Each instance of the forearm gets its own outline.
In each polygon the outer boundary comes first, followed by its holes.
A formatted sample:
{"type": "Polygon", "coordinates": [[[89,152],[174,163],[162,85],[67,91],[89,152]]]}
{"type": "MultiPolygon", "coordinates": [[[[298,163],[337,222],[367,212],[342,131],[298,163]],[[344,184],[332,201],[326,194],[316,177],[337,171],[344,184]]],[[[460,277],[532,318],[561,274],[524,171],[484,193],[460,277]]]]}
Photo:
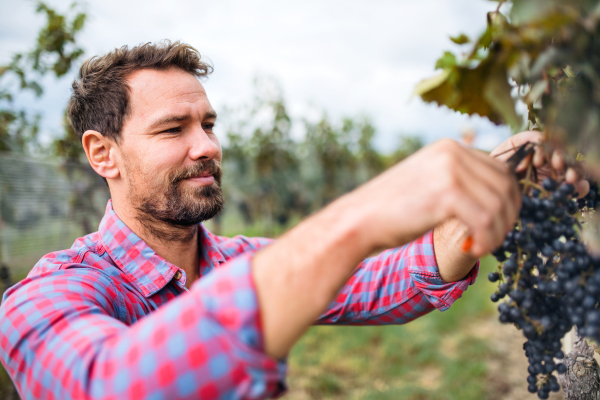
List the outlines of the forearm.
{"type": "Polygon", "coordinates": [[[318,317],[322,314],[359,263],[371,251],[361,239],[360,224],[357,213],[352,210],[351,199],[346,196],[303,222],[283,236],[277,242],[258,253],[253,260],[253,272],[261,311],[266,353],[277,358],[284,357],[299,338],[318,317]]]}
{"type": "Polygon", "coordinates": [[[461,250],[461,246],[467,235],[467,229],[456,219],[452,219],[441,224],[434,229],[433,236],[434,250],[440,276],[444,282],[454,282],[462,279],[471,271],[478,259],[469,254],[461,250]]]}
{"type": "MultiPolygon", "coordinates": [[[[394,248],[412,241],[450,218],[456,217],[469,228],[473,236],[472,254],[482,255],[497,247],[503,238],[502,231],[512,225],[518,213],[518,188],[506,166],[450,141],[442,141],[427,147],[335,202],[282,237],[279,242],[258,253],[253,262],[253,274],[256,284],[264,331],[266,353],[275,357],[284,357],[295,342],[317,317],[325,310],[361,260],[377,248],[394,248]]],[[[436,252],[440,255],[443,280],[455,280],[465,276],[477,260],[459,253],[460,248],[453,249],[452,245],[460,241],[457,227],[441,227],[442,238],[436,252]]]]}

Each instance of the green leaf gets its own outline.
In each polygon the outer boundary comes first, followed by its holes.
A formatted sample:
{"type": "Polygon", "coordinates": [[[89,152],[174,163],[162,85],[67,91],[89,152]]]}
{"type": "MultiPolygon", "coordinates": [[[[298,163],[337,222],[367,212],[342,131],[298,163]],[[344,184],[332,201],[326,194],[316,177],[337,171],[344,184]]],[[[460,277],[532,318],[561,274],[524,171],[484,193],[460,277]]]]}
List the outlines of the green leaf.
{"type": "Polygon", "coordinates": [[[467,35],[463,34],[458,35],[460,36],[450,37],[450,40],[455,43],[460,45],[465,44],[470,42],[470,38],[467,35]]]}
{"type": "Polygon", "coordinates": [[[41,96],[43,94],[43,90],[41,86],[36,82],[34,81],[30,81],[32,82],[28,82],[28,87],[32,89],[37,97],[41,96]]]}
{"type": "Polygon", "coordinates": [[[511,87],[508,81],[505,69],[493,64],[489,57],[474,68],[469,68],[462,66],[456,66],[435,77],[423,81],[416,86],[415,91],[425,102],[435,102],[440,105],[444,105],[454,110],[471,115],[477,114],[486,117],[496,124],[507,123],[514,127],[520,126],[519,118],[514,108],[514,101],[511,96],[511,87]]]}
{"type": "Polygon", "coordinates": [[[73,34],[80,31],[83,27],[85,23],[87,17],[85,13],[80,13],[79,12],[72,22],[72,32],[73,34]]]}
{"type": "Polygon", "coordinates": [[[435,69],[445,69],[453,67],[457,64],[457,60],[456,56],[452,53],[448,51],[446,51],[437,61],[435,65],[435,69]]]}

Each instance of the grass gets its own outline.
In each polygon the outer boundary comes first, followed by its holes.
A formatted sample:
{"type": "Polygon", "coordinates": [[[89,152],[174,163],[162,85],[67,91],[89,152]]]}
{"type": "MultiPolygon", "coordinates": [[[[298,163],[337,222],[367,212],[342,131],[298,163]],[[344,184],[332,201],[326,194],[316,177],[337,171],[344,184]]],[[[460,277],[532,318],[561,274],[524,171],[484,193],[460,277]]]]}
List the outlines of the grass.
{"type": "Polygon", "coordinates": [[[450,310],[442,313],[435,311],[406,325],[375,327],[349,327],[319,326],[311,328],[292,351],[289,360],[290,399],[361,399],[454,400],[485,399],[487,376],[486,359],[493,356],[493,350],[486,341],[474,333],[478,323],[489,318],[496,310],[488,297],[494,290],[494,286],[482,278],[495,267],[494,261],[487,257],[482,263],[479,279],[450,310]]]}

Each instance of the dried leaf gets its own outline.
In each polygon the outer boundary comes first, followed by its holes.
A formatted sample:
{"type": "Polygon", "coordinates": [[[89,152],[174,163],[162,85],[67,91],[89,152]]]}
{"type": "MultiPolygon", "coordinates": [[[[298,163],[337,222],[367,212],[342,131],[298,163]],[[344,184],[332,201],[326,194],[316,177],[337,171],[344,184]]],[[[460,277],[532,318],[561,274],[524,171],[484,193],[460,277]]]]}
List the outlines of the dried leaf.
{"type": "Polygon", "coordinates": [[[422,96],[427,93],[443,84],[448,77],[451,71],[452,70],[448,69],[437,75],[431,78],[426,79],[417,84],[413,92],[413,95],[417,95],[422,96]]]}

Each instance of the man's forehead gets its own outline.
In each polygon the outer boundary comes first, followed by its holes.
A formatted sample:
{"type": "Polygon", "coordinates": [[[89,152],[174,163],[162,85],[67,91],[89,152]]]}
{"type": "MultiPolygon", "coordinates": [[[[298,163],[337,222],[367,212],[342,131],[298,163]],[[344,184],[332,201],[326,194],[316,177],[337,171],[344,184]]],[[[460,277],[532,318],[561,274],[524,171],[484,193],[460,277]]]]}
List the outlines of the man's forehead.
{"type": "Polygon", "coordinates": [[[193,75],[178,68],[172,68],[165,70],[143,69],[134,72],[127,77],[127,83],[131,92],[132,100],[136,100],[140,97],[144,98],[149,97],[163,97],[167,98],[181,95],[192,94],[206,96],[205,89],[198,79],[193,75]]]}
{"type": "Polygon", "coordinates": [[[143,117],[148,117],[156,112],[160,110],[165,111],[166,108],[200,104],[211,109],[204,87],[194,75],[177,68],[172,68],[165,70],[159,70],[147,69],[139,70],[133,73],[127,78],[127,82],[130,89],[130,104],[133,117],[134,116],[141,113],[143,117]]]}

